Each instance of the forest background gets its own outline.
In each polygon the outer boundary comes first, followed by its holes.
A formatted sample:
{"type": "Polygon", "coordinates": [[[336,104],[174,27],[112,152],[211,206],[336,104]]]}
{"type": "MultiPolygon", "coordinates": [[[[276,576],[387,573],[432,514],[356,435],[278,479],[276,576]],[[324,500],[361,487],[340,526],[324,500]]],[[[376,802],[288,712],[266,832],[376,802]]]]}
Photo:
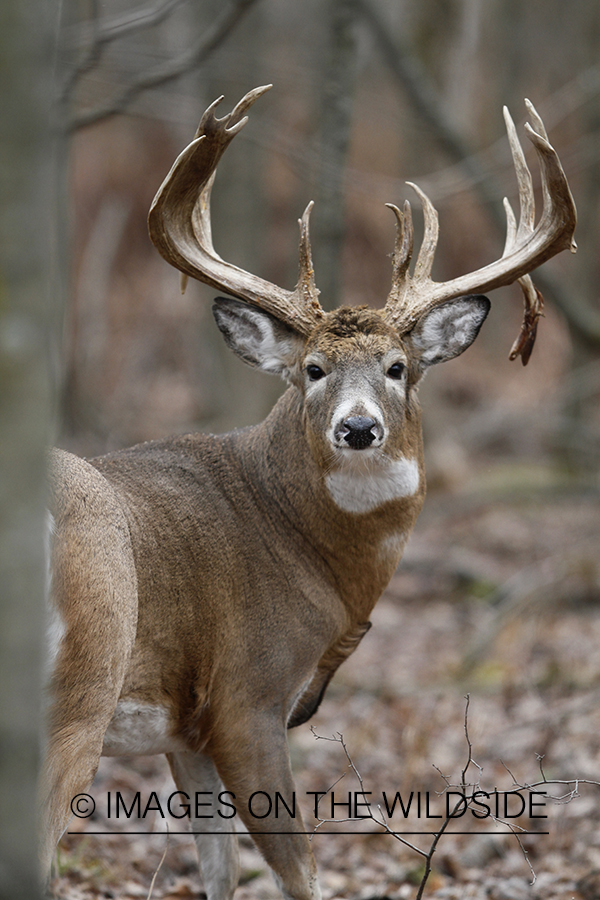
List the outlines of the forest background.
{"type": "MultiPolygon", "coordinates": [[[[540,778],[540,756],[550,778],[600,782],[600,571],[599,567],[600,305],[598,300],[600,200],[600,6],[588,0],[303,0],[104,2],[63,2],[39,46],[57,97],[50,104],[55,166],[43,176],[54,184],[50,285],[32,316],[44,328],[54,401],[47,400],[41,382],[28,387],[51,410],[37,435],[88,457],[136,442],[192,430],[222,431],[261,420],[283,388],[276,379],[248,369],[225,348],[211,318],[212,290],[192,282],[182,297],[177,274],[158,257],[146,234],[146,210],[175,156],[192,136],[203,109],[222,93],[225,113],[254,85],[274,83],[220,164],[213,196],[213,235],[220,256],[287,288],[296,282],[298,217],[310,199],[315,199],[312,234],[316,276],[323,304],[382,304],[389,290],[394,223],[386,201],[401,205],[413,180],[427,192],[440,214],[441,236],[433,277],[446,280],[499,257],[504,243],[502,197],[516,198],[516,184],[500,109],[507,104],[523,136],[524,96],[535,102],[563,163],[579,210],[578,255],[561,254],[534,277],[547,302],[534,354],[527,368],[506,358],[523,316],[519,288],[496,291],[487,325],[468,354],[430,373],[421,388],[429,490],[427,503],[401,567],[373,616],[374,629],[335,680],[314,723],[319,735],[341,734],[367,789],[444,790],[436,767],[453,780],[466,761],[465,694],[470,696],[468,736],[485,785],[529,784],[540,778]]],[[[437,847],[425,895],[444,897],[600,897],[600,788],[592,785],[569,803],[553,805],[543,833],[517,841],[510,830],[488,822],[472,835],[443,836],[437,847]]],[[[150,838],[84,836],[100,823],[77,823],[82,833],[64,838],[54,889],[57,897],[146,896],[165,847],[166,824],[156,816],[150,838]]],[[[325,897],[413,897],[423,877],[423,857],[373,826],[373,834],[318,836],[314,841],[325,897]]],[[[348,763],[339,743],[316,741],[308,726],[290,736],[298,781],[308,791],[333,783],[348,763]]],[[[166,765],[152,759],[102,762],[96,790],[170,790],[166,765]]],[[[152,889],[155,897],[196,896],[192,841],[173,837],[152,889]]],[[[268,896],[275,890],[246,837],[242,897],[268,896]]],[[[14,570],[14,538],[4,542],[6,566],[14,570]]],[[[14,675],[14,655],[3,649],[3,661],[14,675]]],[[[536,185],[538,163],[526,147],[536,185]]]]}

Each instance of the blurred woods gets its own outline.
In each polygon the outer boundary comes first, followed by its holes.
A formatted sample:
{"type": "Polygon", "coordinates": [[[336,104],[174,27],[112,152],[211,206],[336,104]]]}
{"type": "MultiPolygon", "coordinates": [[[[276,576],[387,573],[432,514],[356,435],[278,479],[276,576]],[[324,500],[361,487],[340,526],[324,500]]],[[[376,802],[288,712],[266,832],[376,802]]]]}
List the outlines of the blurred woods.
{"type": "MultiPolygon", "coordinates": [[[[260,420],[282,388],[274,378],[249,370],[226,350],[209,313],[214,291],[193,282],[182,298],[177,275],[158,257],[147,237],[145,219],[152,197],[178,151],[190,140],[204,107],[222,93],[224,113],[251,87],[272,81],[275,89],[253,108],[249,123],[222,161],[213,197],[215,245],[221,256],[288,288],[296,282],[297,220],[309,199],[314,199],[313,240],[316,276],[323,303],[382,304],[389,290],[394,223],[385,201],[400,204],[412,193],[405,180],[417,181],[441,212],[441,238],[433,277],[448,279],[499,257],[505,239],[501,196],[515,200],[516,184],[501,113],[505,102],[521,127],[526,95],[537,105],[567,171],[579,210],[578,257],[561,254],[536,278],[548,301],[533,359],[526,371],[506,358],[522,317],[519,288],[495,292],[491,317],[475,347],[461,359],[430,374],[422,390],[430,484],[459,485],[476,460],[518,461],[527,482],[597,469],[600,320],[596,242],[600,211],[600,65],[600,6],[590,0],[571,3],[504,0],[332,0],[299,4],[286,0],[204,0],[200,3],[166,0],[145,6],[131,0],[71,2],[64,5],[61,41],[63,114],[70,145],[71,306],[67,321],[63,444],[88,455],[173,432],[198,429],[219,431],[260,420]]],[[[538,162],[526,146],[535,181],[538,162]]]]}
{"type": "MultiPolygon", "coordinates": [[[[487,709],[488,757],[509,753],[519,715],[531,730],[530,743],[513,747],[529,764],[535,753],[555,750],[557,772],[598,775],[597,686],[600,680],[598,532],[600,405],[600,253],[600,4],[591,0],[271,0],[64,0],[60,39],[63,132],[68,143],[70,299],[64,341],[62,445],[87,456],[175,432],[236,428],[264,418],[284,385],[242,364],[225,346],[209,311],[215,291],[192,281],[182,297],[178,273],[161,260],[147,237],[146,217],[152,198],[178,152],[188,143],[206,106],[222,93],[224,114],[253,86],[273,82],[274,88],[252,108],[249,121],[220,163],[213,195],[213,232],[216,250],[227,260],[290,289],[297,282],[297,220],[310,198],[316,201],[311,224],[316,277],[323,304],[383,304],[390,287],[395,218],[383,204],[415,199],[405,180],[421,185],[440,212],[440,241],[433,275],[442,281],[498,259],[504,245],[503,195],[518,207],[516,182],[501,111],[505,103],[514,116],[536,184],[540,184],[537,162],[523,131],[524,96],[535,104],[564,165],[578,206],[577,257],[564,252],[533,275],[547,302],[529,367],[507,360],[523,314],[518,287],[492,293],[492,311],[475,345],[462,357],[430,372],[421,389],[430,495],[398,574],[375,611],[373,634],[340,672],[321,708],[323,728],[344,730],[360,753],[366,775],[379,773],[384,785],[412,777],[429,786],[431,764],[464,737],[460,720],[431,721],[442,691],[450,690],[452,709],[460,692],[482,689],[478,710],[487,709]],[[573,686],[580,690],[589,743],[574,712],[573,686]],[[530,629],[514,614],[542,610],[530,629]]],[[[586,847],[597,848],[600,821],[584,807],[576,828],[561,833],[557,867],[574,861],[573,834],[583,835],[579,872],[589,866],[586,847]]],[[[298,763],[316,758],[304,781],[313,789],[325,767],[308,731],[291,736],[298,763]]],[[[318,851],[334,873],[346,859],[333,840],[318,851]]],[[[149,881],[157,863],[144,857],[149,881]]],[[[418,246],[421,216],[414,202],[418,246]]],[[[100,778],[114,777],[106,760],[100,778]]]]}

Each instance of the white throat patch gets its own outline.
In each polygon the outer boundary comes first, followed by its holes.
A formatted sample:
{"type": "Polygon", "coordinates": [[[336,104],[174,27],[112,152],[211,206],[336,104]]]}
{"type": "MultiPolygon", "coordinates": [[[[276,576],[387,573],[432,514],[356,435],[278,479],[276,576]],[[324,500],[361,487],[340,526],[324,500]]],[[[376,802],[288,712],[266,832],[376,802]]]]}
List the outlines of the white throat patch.
{"type": "Polygon", "coordinates": [[[418,463],[416,459],[402,458],[387,464],[384,468],[372,471],[342,469],[329,473],[325,479],[327,488],[335,504],[345,512],[358,513],[367,513],[387,502],[414,495],[418,489],[420,481],[418,463]]]}

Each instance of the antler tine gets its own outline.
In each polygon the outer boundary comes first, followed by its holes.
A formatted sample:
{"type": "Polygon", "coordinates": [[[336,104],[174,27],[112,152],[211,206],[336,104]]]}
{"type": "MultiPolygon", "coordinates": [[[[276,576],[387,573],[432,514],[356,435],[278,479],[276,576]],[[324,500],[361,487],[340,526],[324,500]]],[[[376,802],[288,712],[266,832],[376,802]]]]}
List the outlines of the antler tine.
{"type": "Polygon", "coordinates": [[[210,104],[202,116],[195,137],[198,137],[217,126],[223,123],[227,131],[232,137],[240,131],[247,121],[246,112],[258,98],[271,89],[273,85],[264,85],[251,90],[239,101],[231,112],[220,119],[215,116],[214,111],[224,98],[223,94],[210,104]]]}
{"type": "Polygon", "coordinates": [[[525,157],[523,150],[518,138],[514,122],[507,107],[503,106],[503,113],[514,167],[517,178],[520,204],[520,218],[516,238],[517,242],[526,232],[533,232],[535,221],[535,203],[532,178],[525,157]]]}
{"type": "Polygon", "coordinates": [[[503,201],[507,222],[507,230],[505,243],[505,247],[503,252],[503,256],[506,256],[509,251],[514,247],[517,233],[517,224],[514,212],[508,198],[504,197],[503,201]]]}
{"type": "Polygon", "coordinates": [[[551,255],[563,249],[569,249],[574,254],[578,248],[573,236],[577,220],[577,215],[574,201],[564,172],[556,152],[546,138],[536,132],[527,122],[525,130],[536,151],[540,165],[541,175],[541,181],[544,203],[541,219],[538,225],[538,229],[551,231],[562,226],[555,239],[560,243],[559,249],[554,251],[551,255]]]}
{"type": "Polygon", "coordinates": [[[393,211],[396,218],[396,237],[393,255],[392,295],[397,301],[402,298],[407,281],[408,271],[412,256],[414,245],[414,230],[412,220],[412,213],[410,203],[406,200],[402,211],[395,205],[389,203],[385,205],[393,211]]]}
{"type": "Polygon", "coordinates": [[[439,233],[439,220],[437,212],[427,195],[415,184],[411,182],[406,182],[417,194],[421,202],[424,219],[424,234],[423,239],[416,263],[413,278],[417,281],[426,281],[430,279],[439,233]]]}
{"type": "Polygon", "coordinates": [[[532,120],[533,120],[533,130],[537,132],[545,141],[549,143],[548,135],[543,122],[533,104],[529,99],[525,98],[524,102],[532,120]]]}
{"type": "MultiPolygon", "coordinates": [[[[385,204],[394,212],[397,222],[396,240],[393,258],[393,271],[391,296],[397,301],[401,299],[409,282],[408,271],[413,252],[414,242],[414,230],[410,203],[405,201],[403,213],[393,204],[385,204]]],[[[424,217],[424,235],[415,266],[412,282],[427,282],[430,278],[432,268],[439,235],[439,223],[437,211],[425,193],[415,184],[411,182],[406,182],[417,193],[422,206],[424,217]]]]}
{"type": "Polygon", "coordinates": [[[309,228],[311,212],[314,206],[314,201],[310,201],[298,222],[300,230],[299,255],[299,277],[295,293],[302,297],[307,305],[313,306],[317,304],[315,308],[321,309],[317,299],[320,293],[315,284],[309,228]]]}
{"type": "MultiPolygon", "coordinates": [[[[519,191],[521,210],[519,229],[517,229],[514,214],[508,200],[504,197],[504,203],[507,216],[507,235],[504,256],[515,246],[519,239],[520,235],[534,230],[535,210],[532,179],[508,109],[504,107],[504,113],[511,149],[519,183],[519,191]]],[[[527,365],[531,355],[537,334],[538,321],[542,317],[544,303],[542,294],[535,286],[530,275],[526,274],[517,280],[523,294],[524,306],[523,319],[520,332],[513,344],[508,357],[512,361],[520,356],[523,366],[527,365]]],[[[548,136],[543,122],[530,100],[525,99],[525,103],[535,128],[526,123],[525,128],[537,151],[538,149],[535,138],[540,138],[549,146],[548,136]]],[[[541,176],[544,210],[551,208],[552,198],[545,167],[541,158],[541,176]]],[[[576,245],[572,240],[571,249],[576,245]]]]}
{"type": "Polygon", "coordinates": [[[401,296],[393,285],[383,312],[385,318],[402,333],[408,332],[423,314],[445,302],[463,295],[488,291],[519,281],[526,297],[526,312],[523,332],[515,344],[512,355],[521,353],[524,363],[531,350],[537,320],[541,314],[541,298],[527,274],[567,247],[574,252],[576,247],[573,237],[576,224],[576,209],[562,166],[554,148],[549,144],[544,126],[532,105],[526,101],[535,129],[526,124],[526,132],[536,150],[540,166],[544,208],[536,226],[533,189],[529,170],[511,118],[506,114],[506,125],[519,187],[520,217],[518,227],[510,205],[506,200],[507,236],[504,251],[500,259],[476,271],[443,283],[434,282],[430,276],[437,235],[437,214],[426,197],[424,202],[425,236],[413,278],[406,274],[404,287],[401,296]]]}
{"type": "MultiPolygon", "coordinates": [[[[524,313],[520,333],[513,343],[508,357],[512,362],[520,355],[523,366],[527,365],[536,339],[538,322],[543,313],[543,297],[540,291],[534,285],[530,275],[525,275],[517,280],[523,294],[524,304],[524,313]]],[[[508,198],[505,197],[503,201],[507,220],[507,230],[505,247],[503,257],[507,255],[516,244],[518,230],[515,216],[508,198]]],[[[538,126],[542,120],[536,114],[538,126]]],[[[542,122],[541,129],[545,137],[545,130],[542,122]]]]}
{"type": "Polygon", "coordinates": [[[189,276],[267,311],[302,334],[309,334],[324,313],[318,302],[318,292],[315,286],[308,234],[308,219],[310,209],[304,214],[300,243],[300,280],[295,291],[289,291],[245,271],[222,259],[213,248],[210,215],[210,196],[218,162],[231,141],[247,122],[246,112],[272,85],[265,85],[247,93],[229,114],[221,118],[216,117],[215,110],[222,98],[213,102],[202,116],[195,138],[176,160],[153,201],[148,218],[150,237],[162,256],[183,274],[182,284],[189,276]]]}

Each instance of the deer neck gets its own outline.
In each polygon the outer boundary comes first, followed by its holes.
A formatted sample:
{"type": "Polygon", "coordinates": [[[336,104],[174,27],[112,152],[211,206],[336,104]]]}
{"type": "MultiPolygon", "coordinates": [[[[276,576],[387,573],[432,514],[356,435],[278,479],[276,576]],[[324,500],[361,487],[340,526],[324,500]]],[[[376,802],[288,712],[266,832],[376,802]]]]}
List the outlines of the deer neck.
{"type": "MultiPolygon", "coordinates": [[[[389,492],[389,499],[371,506],[365,501],[366,512],[350,511],[337,503],[327,481],[330,471],[314,459],[306,434],[300,392],[293,386],[283,395],[270,414],[260,425],[234,435],[244,467],[270,517],[285,531],[301,535],[306,550],[327,567],[331,582],[356,621],[365,621],[395,571],[424,500],[425,482],[421,436],[420,411],[415,409],[407,427],[406,454],[416,475],[404,492],[392,483],[389,492]]],[[[366,492],[378,487],[381,495],[385,496],[385,477],[381,473],[378,480],[363,479],[362,487],[366,492]]],[[[356,497],[360,493],[361,483],[356,486],[356,497]]]]}

